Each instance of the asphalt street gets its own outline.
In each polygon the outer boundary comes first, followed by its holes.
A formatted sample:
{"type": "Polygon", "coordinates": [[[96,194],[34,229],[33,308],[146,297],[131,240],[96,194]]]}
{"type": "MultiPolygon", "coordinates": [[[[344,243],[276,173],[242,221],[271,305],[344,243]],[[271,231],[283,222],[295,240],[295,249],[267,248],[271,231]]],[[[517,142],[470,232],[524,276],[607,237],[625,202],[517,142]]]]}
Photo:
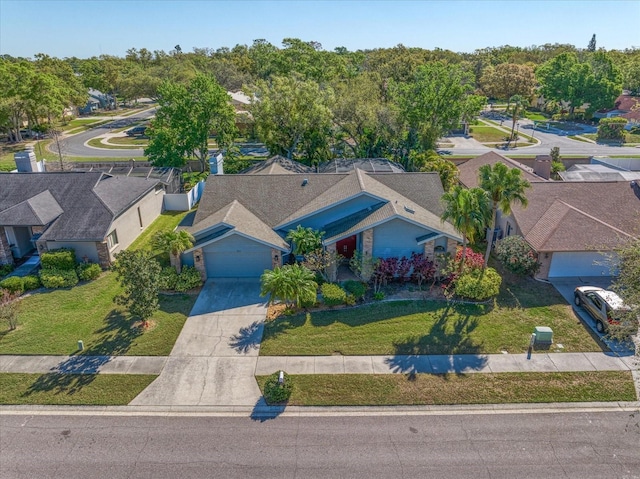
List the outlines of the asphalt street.
{"type": "Polygon", "coordinates": [[[597,478],[640,479],[640,414],[627,412],[589,412],[508,414],[334,417],[278,417],[274,419],[214,417],[116,416],[17,414],[0,416],[0,479],[46,478],[128,478],[279,478],[457,478],[569,478],[584,479],[597,478]]]}
{"type": "Polygon", "coordinates": [[[150,109],[129,117],[115,118],[108,123],[73,136],[68,137],[63,140],[63,149],[64,153],[70,156],[91,157],[107,157],[128,158],[144,156],[142,149],[104,149],[96,148],[85,145],[90,139],[103,135],[113,129],[118,129],[149,118],[155,114],[156,108],[150,109]]]}

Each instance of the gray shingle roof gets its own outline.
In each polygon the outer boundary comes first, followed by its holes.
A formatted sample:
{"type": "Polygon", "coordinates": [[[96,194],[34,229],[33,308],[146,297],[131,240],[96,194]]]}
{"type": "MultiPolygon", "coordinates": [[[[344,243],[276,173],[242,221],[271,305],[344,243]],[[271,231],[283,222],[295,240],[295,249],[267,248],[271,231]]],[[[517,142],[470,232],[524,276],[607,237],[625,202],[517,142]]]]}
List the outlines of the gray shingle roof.
{"type": "Polygon", "coordinates": [[[0,224],[8,226],[45,226],[63,213],[62,209],[48,190],[42,192],[12,207],[0,212],[0,224]]]}
{"type": "Polygon", "coordinates": [[[99,172],[58,172],[54,173],[0,173],[0,225],[11,225],[13,216],[10,209],[21,204],[36,205],[38,219],[53,221],[40,238],[51,240],[80,240],[95,241],[104,239],[114,218],[122,213],[142,196],[155,187],[157,181],[138,178],[118,178],[106,176],[99,172]],[[49,196],[55,203],[49,203],[49,196]]]}
{"type": "Polygon", "coordinates": [[[440,201],[443,191],[439,176],[435,173],[373,174],[358,170],[349,174],[273,175],[226,175],[209,177],[192,226],[189,231],[198,232],[221,222],[227,216],[225,211],[235,200],[267,227],[274,229],[294,223],[299,219],[359,195],[366,194],[380,198],[386,205],[370,213],[351,218],[349,225],[341,224],[339,229],[345,233],[362,229],[394,217],[400,217],[446,233],[455,238],[460,237],[451,225],[440,221],[440,216],[443,207],[440,201]]]}

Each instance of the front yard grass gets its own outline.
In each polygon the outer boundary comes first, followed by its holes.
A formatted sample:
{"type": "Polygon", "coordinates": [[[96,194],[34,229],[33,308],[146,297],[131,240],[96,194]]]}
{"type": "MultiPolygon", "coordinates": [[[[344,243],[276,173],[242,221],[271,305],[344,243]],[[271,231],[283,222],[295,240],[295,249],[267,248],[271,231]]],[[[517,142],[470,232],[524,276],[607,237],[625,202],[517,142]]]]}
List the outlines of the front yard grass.
{"type": "MultiPolygon", "coordinates": [[[[631,371],[590,372],[534,373],[449,374],[443,375],[420,374],[410,375],[393,374],[387,375],[291,375],[294,386],[288,405],[303,406],[341,406],[434,405],[473,404],[576,402],[637,401],[631,371]]],[[[262,391],[267,376],[258,376],[257,380],[262,391]]]]}
{"type": "Polygon", "coordinates": [[[51,374],[22,374],[2,373],[0,377],[0,404],[7,405],[126,405],[151,383],[158,376],[154,375],[121,375],[111,374],[89,375],[51,374]]]}
{"type": "Polygon", "coordinates": [[[279,317],[266,323],[260,350],[260,355],[404,355],[427,354],[497,354],[505,351],[512,354],[526,352],[531,334],[536,326],[550,326],[554,333],[553,351],[561,343],[565,352],[594,351],[602,350],[562,297],[551,285],[537,282],[531,278],[504,277],[500,294],[493,304],[460,304],[434,300],[385,302],[348,309],[319,311],[279,317]]]}
{"type": "Polygon", "coordinates": [[[496,142],[504,141],[505,137],[509,137],[509,133],[493,127],[489,126],[472,126],[470,129],[470,133],[473,138],[481,143],[496,142]]]}
{"type": "Polygon", "coordinates": [[[70,355],[77,352],[77,340],[83,340],[85,348],[81,354],[94,355],[136,355],[163,356],[169,354],[196,299],[196,295],[181,294],[173,295],[160,295],[160,309],[151,317],[152,327],[145,331],[135,327],[127,310],[115,304],[112,299],[122,290],[113,273],[107,272],[98,279],[72,288],[48,291],[31,295],[22,299],[19,304],[19,327],[12,332],[3,327],[0,331],[0,354],[70,355]]]}
{"type": "MultiPolygon", "coordinates": [[[[121,290],[113,272],[105,272],[97,280],[79,285],[72,288],[39,292],[23,298],[19,301],[19,327],[14,331],[9,331],[3,324],[0,328],[0,354],[37,354],[68,355],[76,352],[78,339],[84,341],[85,349],[81,354],[98,355],[139,355],[162,356],[169,354],[197,297],[193,294],[160,295],[160,308],[151,319],[152,327],[144,332],[135,327],[126,309],[114,304],[113,299],[121,290]]],[[[152,250],[150,240],[156,231],[177,226],[188,212],[169,212],[162,215],[143,232],[143,233],[129,248],[152,250]]],[[[168,263],[168,259],[158,255],[162,261],[168,263]]]]}

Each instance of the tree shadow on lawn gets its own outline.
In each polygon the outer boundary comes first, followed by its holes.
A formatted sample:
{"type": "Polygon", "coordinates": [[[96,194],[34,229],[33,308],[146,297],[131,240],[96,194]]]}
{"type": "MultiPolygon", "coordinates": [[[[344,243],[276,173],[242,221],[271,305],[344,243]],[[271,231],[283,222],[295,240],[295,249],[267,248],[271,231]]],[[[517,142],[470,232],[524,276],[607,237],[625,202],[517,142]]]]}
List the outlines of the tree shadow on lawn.
{"type": "Polygon", "coordinates": [[[479,324],[478,318],[470,314],[465,315],[454,320],[449,318],[452,306],[448,304],[440,317],[433,325],[427,334],[420,336],[411,336],[402,341],[394,343],[395,355],[386,361],[393,371],[408,374],[410,379],[417,373],[432,373],[439,374],[452,373],[461,374],[469,370],[478,370],[486,366],[487,356],[479,353],[484,349],[481,343],[476,343],[470,336],[479,324]],[[464,355],[455,357],[451,355],[464,355]]]}
{"type": "Polygon", "coordinates": [[[104,320],[105,326],[95,332],[102,335],[96,343],[74,355],[56,366],[51,373],[40,376],[29,388],[25,395],[32,394],[38,392],[50,391],[59,394],[65,393],[71,395],[93,382],[99,372],[100,368],[111,360],[111,356],[123,355],[128,351],[133,343],[143,332],[139,327],[133,327],[131,320],[118,310],[112,309],[104,320]]]}

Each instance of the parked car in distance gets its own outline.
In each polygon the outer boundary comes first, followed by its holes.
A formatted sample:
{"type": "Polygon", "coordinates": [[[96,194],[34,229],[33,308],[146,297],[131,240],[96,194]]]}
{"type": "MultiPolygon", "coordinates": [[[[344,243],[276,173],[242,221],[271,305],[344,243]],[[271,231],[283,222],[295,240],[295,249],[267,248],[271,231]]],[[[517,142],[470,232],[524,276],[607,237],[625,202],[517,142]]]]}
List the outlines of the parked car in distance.
{"type": "Polygon", "coordinates": [[[624,304],[622,300],[615,292],[592,286],[580,286],[575,289],[574,294],[574,302],[576,306],[582,306],[590,315],[595,320],[596,328],[599,333],[603,333],[607,332],[609,324],[617,323],[615,312],[629,309],[624,304]]]}
{"type": "Polygon", "coordinates": [[[147,128],[146,126],[137,126],[135,127],[130,129],[126,131],[127,136],[133,137],[138,136],[144,136],[147,128]]]}

